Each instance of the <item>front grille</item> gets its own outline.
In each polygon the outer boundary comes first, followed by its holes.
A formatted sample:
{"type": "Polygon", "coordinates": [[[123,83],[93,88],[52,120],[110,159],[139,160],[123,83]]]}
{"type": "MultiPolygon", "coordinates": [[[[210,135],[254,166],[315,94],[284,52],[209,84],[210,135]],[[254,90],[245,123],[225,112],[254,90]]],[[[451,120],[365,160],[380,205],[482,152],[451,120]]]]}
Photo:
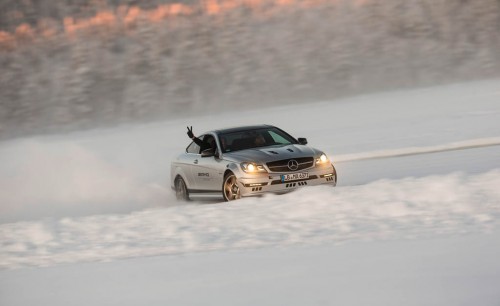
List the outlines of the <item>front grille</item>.
{"type": "Polygon", "coordinates": [[[295,158],[276,161],[267,163],[267,166],[271,172],[278,172],[282,173],[287,172],[293,172],[309,168],[313,166],[314,162],[314,158],[312,157],[304,157],[302,158],[295,158]],[[291,160],[295,160],[298,164],[298,166],[296,170],[290,170],[288,166],[288,165],[291,160]]]}

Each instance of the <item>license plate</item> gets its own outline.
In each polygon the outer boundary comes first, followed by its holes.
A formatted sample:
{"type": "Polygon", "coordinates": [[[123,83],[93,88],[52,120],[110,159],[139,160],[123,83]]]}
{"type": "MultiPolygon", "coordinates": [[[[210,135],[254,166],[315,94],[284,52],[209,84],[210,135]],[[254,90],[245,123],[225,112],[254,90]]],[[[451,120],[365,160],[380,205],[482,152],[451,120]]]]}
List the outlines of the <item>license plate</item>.
{"type": "Polygon", "coordinates": [[[298,180],[306,179],[309,177],[309,173],[292,173],[294,174],[289,174],[281,175],[281,181],[284,182],[298,180]]]}

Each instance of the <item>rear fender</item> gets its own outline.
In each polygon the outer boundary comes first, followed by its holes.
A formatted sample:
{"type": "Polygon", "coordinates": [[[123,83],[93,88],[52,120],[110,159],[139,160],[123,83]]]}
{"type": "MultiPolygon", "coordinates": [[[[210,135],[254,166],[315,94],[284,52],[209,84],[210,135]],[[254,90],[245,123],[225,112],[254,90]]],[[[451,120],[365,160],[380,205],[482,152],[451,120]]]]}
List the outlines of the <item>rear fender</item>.
{"type": "Polygon", "coordinates": [[[175,180],[178,176],[182,177],[182,178],[186,184],[187,189],[191,189],[191,183],[188,179],[189,176],[188,176],[186,172],[183,168],[179,166],[175,166],[172,170],[171,183],[171,187],[174,188],[175,188],[175,180]]]}

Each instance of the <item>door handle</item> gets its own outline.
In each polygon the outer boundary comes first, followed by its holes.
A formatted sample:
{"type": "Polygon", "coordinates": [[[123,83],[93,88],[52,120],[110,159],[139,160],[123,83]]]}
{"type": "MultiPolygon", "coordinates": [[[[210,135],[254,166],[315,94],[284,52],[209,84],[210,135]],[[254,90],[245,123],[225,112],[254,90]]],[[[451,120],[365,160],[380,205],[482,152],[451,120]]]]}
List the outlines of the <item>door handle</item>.
{"type": "Polygon", "coordinates": [[[197,159],[193,161],[194,164],[198,164],[198,160],[197,159]]]}

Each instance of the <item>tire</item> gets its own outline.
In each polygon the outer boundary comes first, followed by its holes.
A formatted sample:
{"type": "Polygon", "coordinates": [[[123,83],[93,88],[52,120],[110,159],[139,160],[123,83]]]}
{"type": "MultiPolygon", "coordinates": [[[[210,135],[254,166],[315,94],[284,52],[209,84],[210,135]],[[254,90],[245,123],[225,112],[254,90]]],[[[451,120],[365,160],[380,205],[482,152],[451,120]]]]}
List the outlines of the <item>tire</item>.
{"type": "Polygon", "coordinates": [[[335,186],[337,185],[338,175],[336,170],[334,166],[333,165],[332,163],[333,172],[335,175],[335,182],[334,186],[335,186]]]}
{"type": "Polygon", "coordinates": [[[189,192],[185,183],[185,182],[181,176],[177,177],[175,181],[175,186],[176,196],[177,200],[182,201],[189,201],[189,192]]]}
{"type": "Polygon", "coordinates": [[[224,178],[224,182],[222,187],[222,191],[224,199],[227,202],[239,199],[241,198],[241,196],[236,176],[232,173],[228,173],[224,178]]]}

